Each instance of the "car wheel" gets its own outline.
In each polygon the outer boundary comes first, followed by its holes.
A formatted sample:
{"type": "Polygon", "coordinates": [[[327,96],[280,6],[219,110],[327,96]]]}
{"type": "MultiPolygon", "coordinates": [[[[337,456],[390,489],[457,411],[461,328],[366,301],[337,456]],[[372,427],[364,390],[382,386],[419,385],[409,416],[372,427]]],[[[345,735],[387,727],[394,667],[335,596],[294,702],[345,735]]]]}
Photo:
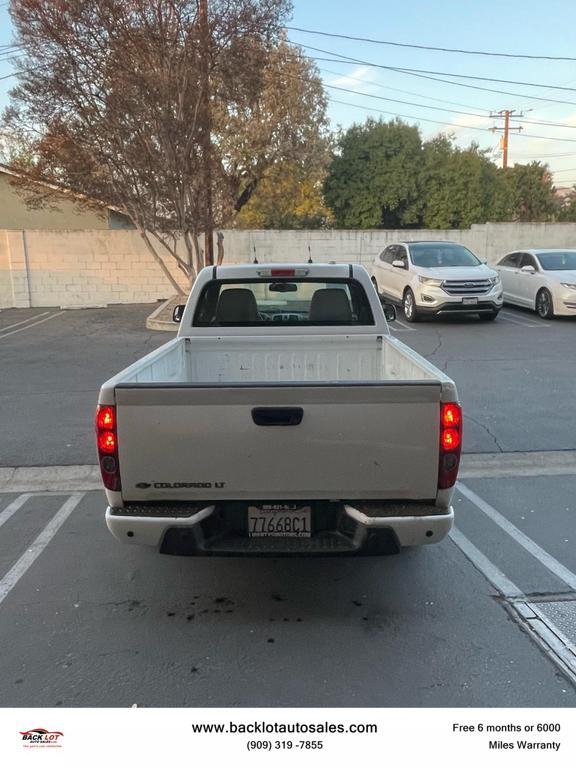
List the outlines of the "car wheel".
{"type": "Polygon", "coordinates": [[[418,322],[420,318],[418,312],[414,295],[411,289],[407,288],[404,293],[403,300],[403,307],[405,318],[410,323],[418,322]]]}
{"type": "Polygon", "coordinates": [[[480,314],[479,317],[481,321],[494,321],[498,317],[499,311],[492,311],[494,312],[480,314]]]}
{"type": "Polygon", "coordinates": [[[539,316],[544,319],[550,319],[554,317],[554,310],[552,297],[549,290],[543,287],[538,293],[536,299],[536,311],[539,316]]]}

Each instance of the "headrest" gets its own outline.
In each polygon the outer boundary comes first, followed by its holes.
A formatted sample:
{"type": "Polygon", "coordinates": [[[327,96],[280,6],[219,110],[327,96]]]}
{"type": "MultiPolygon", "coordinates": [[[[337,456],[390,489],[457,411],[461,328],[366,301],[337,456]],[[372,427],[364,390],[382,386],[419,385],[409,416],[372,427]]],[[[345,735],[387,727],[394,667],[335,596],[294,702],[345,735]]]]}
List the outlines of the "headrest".
{"type": "Polygon", "coordinates": [[[216,322],[229,324],[238,323],[258,322],[258,313],[256,301],[254,295],[251,290],[243,288],[230,288],[222,291],[219,297],[216,312],[216,322]]]}
{"type": "Polygon", "coordinates": [[[352,313],[350,303],[346,291],[338,288],[331,288],[327,289],[319,289],[313,295],[310,307],[309,317],[309,321],[317,323],[337,324],[339,323],[345,325],[350,324],[352,319],[352,313]]]}

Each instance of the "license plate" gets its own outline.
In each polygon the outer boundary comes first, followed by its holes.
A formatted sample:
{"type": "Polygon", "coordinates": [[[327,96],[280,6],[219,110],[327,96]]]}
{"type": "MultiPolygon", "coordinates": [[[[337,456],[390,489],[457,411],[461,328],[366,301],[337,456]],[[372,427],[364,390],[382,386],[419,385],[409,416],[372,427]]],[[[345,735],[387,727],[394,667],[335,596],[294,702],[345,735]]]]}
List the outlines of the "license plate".
{"type": "Polygon", "coordinates": [[[311,508],[294,505],[285,505],[271,504],[248,508],[248,531],[250,537],[276,537],[309,538],[311,534],[311,508]]]}
{"type": "Polygon", "coordinates": [[[463,300],[463,304],[466,305],[477,305],[478,303],[478,299],[476,298],[464,298],[463,300]]]}

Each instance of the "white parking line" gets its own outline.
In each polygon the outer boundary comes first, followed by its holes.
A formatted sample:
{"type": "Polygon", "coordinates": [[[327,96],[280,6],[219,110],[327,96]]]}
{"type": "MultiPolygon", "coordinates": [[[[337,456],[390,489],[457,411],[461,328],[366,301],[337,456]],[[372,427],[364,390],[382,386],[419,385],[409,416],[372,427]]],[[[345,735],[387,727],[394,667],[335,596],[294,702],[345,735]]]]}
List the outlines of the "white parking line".
{"type": "Polygon", "coordinates": [[[8,521],[31,497],[31,493],[27,493],[21,495],[0,513],[0,527],[8,521]]]}
{"type": "Polygon", "coordinates": [[[43,319],[19,329],[11,331],[10,333],[5,333],[3,334],[0,330],[0,340],[7,338],[17,333],[22,332],[53,319],[65,313],[61,311],[43,319]]]}
{"type": "Polygon", "coordinates": [[[401,326],[404,330],[413,332],[416,330],[401,321],[397,319],[393,323],[401,326]]]}
{"type": "Polygon", "coordinates": [[[505,600],[507,609],[551,661],[559,667],[572,683],[576,685],[576,657],[572,651],[572,647],[559,628],[534,605],[510,579],[501,571],[468,539],[458,529],[453,528],[449,535],[450,539],[505,600]]]}
{"type": "Polygon", "coordinates": [[[49,312],[46,312],[35,315],[17,323],[1,328],[0,329],[0,334],[6,331],[11,329],[28,323],[38,318],[43,317],[49,314],[49,312]]]}
{"type": "Polygon", "coordinates": [[[500,317],[505,320],[512,323],[526,327],[535,328],[540,328],[538,327],[546,328],[550,327],[550,324],[544,322],[536,319],[536,318],[532,321],[527,320],[523,318],[519,320],[519,316],[506,311],[500,311],[500,317]]]}
{"type": "Polygon", "coordinates": [[[0,605],[10,592],[47,546],[70,515],[84,497],[84,492],[71,495],[27,550],[0,581],[0,605]]]}
{"type": "Polygon", "coordinates": [[[499,592],[500,594],[509,598],[521,598],[524,596],[522,591],[482,553],[457,529],[453,528],[448,535],[456,545],[499,592]]]}
{"type": "Polygon", "coordinates": [[[465,496],[479,509],[508,534],[521,546],[540,562],[546,568],[569,586],[572,590],[576,592],[576,575],[562,564],[514,525],[504,516],[470,489],[461,483],[457,483],[457,489],[465,496]]]}

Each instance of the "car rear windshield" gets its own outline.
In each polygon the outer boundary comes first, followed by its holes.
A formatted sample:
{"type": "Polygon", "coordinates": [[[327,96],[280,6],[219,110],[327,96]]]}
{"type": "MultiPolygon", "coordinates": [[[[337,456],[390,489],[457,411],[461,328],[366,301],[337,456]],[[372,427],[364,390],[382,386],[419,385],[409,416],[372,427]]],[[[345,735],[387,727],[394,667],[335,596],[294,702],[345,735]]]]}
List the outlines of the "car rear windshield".
{"type": "Polygon", "coordinates": [[[286,279],[261,279],[252,281],[214,280],[208,283],[200,295],[193,321],[193,327],[245,326],[250,327],[277,326],[321,326],[334,325],[343,326],[374,325],[374,317],[364,288],[356,280],[342,279],[331,280],[290,278],[286,279]]]}
{"type": "Polygon", "coordinates": [[[548,271],[576,270],[576,251],[556,251],[558,252],[538,253],[538,258],[543,270],[548,271]]]}
{"type": "Polygon", "coordinates": [[[451,243],[414,243],[409,246],[412,261],[415,266],[425,268],[466,267],[478,266],[482,263],[473,253],[463,246],[451,243]]]}

